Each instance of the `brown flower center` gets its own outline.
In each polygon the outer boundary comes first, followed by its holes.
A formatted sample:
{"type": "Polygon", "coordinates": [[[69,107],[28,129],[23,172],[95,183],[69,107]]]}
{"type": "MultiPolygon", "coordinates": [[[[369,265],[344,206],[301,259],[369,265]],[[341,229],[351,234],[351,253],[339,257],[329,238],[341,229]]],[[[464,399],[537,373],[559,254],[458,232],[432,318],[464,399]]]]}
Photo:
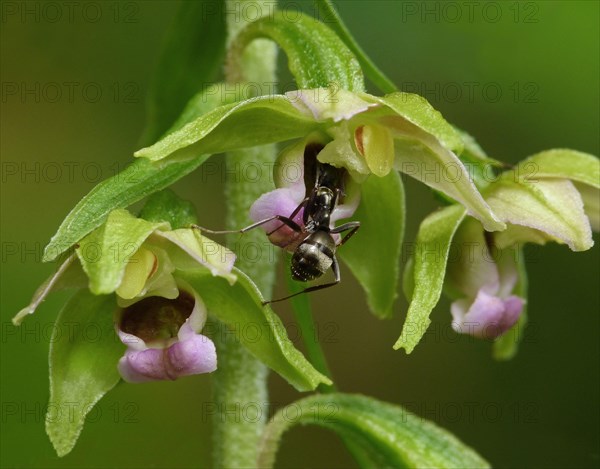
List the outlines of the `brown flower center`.
{"type": "Polygon", "coordinates": [[[195,301],[192,295],[181,290],[179,296],[175,299],[169,299],[161,297],[148,297],[124,309],[121,319],[120,328],[123,332],[136,336],[147,342],[159,340],[167,340],[176,336],[180,328],[191,314],[193,310],[195,301]]]}

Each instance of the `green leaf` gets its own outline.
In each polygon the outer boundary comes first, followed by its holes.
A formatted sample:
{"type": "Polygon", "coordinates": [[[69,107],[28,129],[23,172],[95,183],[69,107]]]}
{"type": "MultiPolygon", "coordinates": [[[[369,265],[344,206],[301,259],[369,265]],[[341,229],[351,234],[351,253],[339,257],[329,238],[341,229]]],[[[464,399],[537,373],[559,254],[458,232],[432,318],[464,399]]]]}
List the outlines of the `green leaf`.
{"type": "Polygon", "coordinates": [[[168,222],[172,229],[188,228],[193,224],[197,224],[197,217],[194,205],[189,201],[181,199],[171,189],[166,189],[153,194],[149,197],[141,211],[139,216],[147,221],[160,222],[168,222]]]}
{"type": "Polygon", "coordinates": [[[159,228],[169,228],[168,222],[151,222],[133,216],[127,210],[118,209],[111,212],[108,216],[106,223],[82,239],[76,251],[84,271],[89,276],[89,289],[96,295],[112,293],[119,287],[129,260],[150,234],[159,228]]]}
{"type": "Polygon", "coordinates": [[[600,188],[600,160],[595,156],[577,151],[566,149],[553,149],[538,153],[522,161],[515,169],[515,174],[520,178],[530,179],[534,182],[538,178],[565,178],[592,186],[596,188],[600,188]]]}
{"type": "Polygon", "coordinates": [[[379,89],[385,93],[389,93],[397,91],[395,84],[381,71],[364,51],[353,37],[351,33],[336,10],[333,4],[330,0],[317,0],[316,2],[320,14],[326,18],[321,18],[323,22],[330,26],[338,35],[350,50],[354,53],[366,75],[379,89]]]}
{"type": "Polygon", "coordinates": [[[349,267],[365,291],[370,310],[380,318],[391,318],[393,305],[398,293],[400,253],[403,240],[405,221],[405,202],[403,185],[400,176],[395,170],[380,179],[372,175],[361,185],[361,202],[353,218],[361,221],[361,228],[351,240],[336,252],[349,267]]]}
{"type": "Polygon", "coordinates": [[[431,214],[421,222],[414,249],[414,288],[406,319],[400,337],[394,345],[394,349],[404,348],[407,353],[411,353],[425,333],[430,323],[429,315],[438,302],[442,291],[450,246],[454,234],[465,216],[465,211],[463,207],[458,205],[452,205],[431,214]]]}
{"type": "Polygon", "coordinates": [[[112,210],[126,207],[157,191],[169,186],[195,169],[207,159],[209,155],[201,155],[185,161],[171,161],[156,163],[143,159],[135,161],[123,171],[102,182],[92,189],[71,211],[64,220],[44,251],[43,261],[48,262],[53,260],[103,223],[112,210]]]}
{"type": "Polygon", "coordinates": [[[314,390],[320,383],[331,384],[330,380],[317,371],[295,347],[288,337],[284,326],[279,318],[269,306],[262,306],[262,298],[258,289],[244,273],[234,268],[233,273],[237,274],[238,280],[234,285],[230,285],[224,278],[214,277],[209,273],[201,271],[191,271],[181,272],[179,276],[196,289],[207,307],[209,312],[228,326],[242,344],[256,357],[282,376],[299,391],[314,390]]]}
{"type": "Polygon", "coordinates": [[[224,55],[227,32],[225,22],[225,2],[221,0],[199,0],[191,2],[183,2],[167,34],[158,66],[153,76],[148,102],[148,122],[144,137],[144,141],[154,141],[169,129],[190,98],[203,87],[212,82],[220,67],[224,55]]]}
{"type": "Polygon", "coordinates": [[[253,40],[259,38],[268,38],[277,43],[287,55],[289,68],[296,81],[299,89],[326,87],[332,84],[339,88],[351,91],[364,91],[364,81],[362,70],[357,59],[337,35],[323,23],[297,11],[278,11],[253,22],[241,31],[231,46],[229,61],[230,74],[234,81],[244,81],[242,73],[235,68],[240,63],[245,47],[253,40]],[[289,17],[295,18],[292,22],[289,17]]]}
{"type": "Polygon", "coordinates": [[[86,415],[101,398],[118,383],[120,378],[117,368],[118,361],[126,348],[118,339],[114,331],[113,316],[116,307],[115,296],[95,296],[87,290],[80,290],[69,300],[60,313],[53,329],[49,358],[50,372],[50,398],[46,419],[46,431],[58,455],[62,457],[72,450],[83,427],[86,415]]]}
{"type": "MultiPolygon", "coordinates": [[[[527,303],[525,300],[520,317],[516,324],[504,334],[494,341],[493,348],[493,356],[495,360],[503,361],[510,360],[516,355],[519,344],[524,336],[524,332],[527,322],[527,303]]],[[[526,300],[528,296],[527,292],[528,288],[528,281],[524,256],[524,251],[522,247],[518,247],[517,258],[518,280],[512,293],[526,300]]]]}
{"type": "Polygon", "coordinates": [[[489,464],[471,448],[467,446],[450,433],[434,424],[411,413],[400,407],[365,396],[345,394],[328,394],[311,396],[295,402],[278,411],[265,429],[261,443],[257,466],[263,468],[274,468],[276,454],[282,434],[295,425],[313,424],[330,429],[346,437],[362,447],[361,462],[369,465],[364,467],[410,468],[489,468],[489,464]]]}
{"type": "Polygon", "coordinates": [[[135,156],[154,160],[158,160],[168,157],[175,160],[186,159],[191,155],[220,153],[233,150],[303,137],[319,126],[314,120],[301,114],[285,96],[274,95],[255,98],[238,103],[221,106],[203,115],[149,147],[136,151],[135,156]]]}
{"type": "Polygon", "coordinates": [[[537,182],[525,180],[515,180],[513,172],[503,173],[502,179],[497,183],[491,185],[486,195],[486,199],[493,211],[504,221],[511,224],[518,225],[538,230],[566,243],[574,251],[581,251],[589,249],[593,244],[590,223],[583,209],[583,202],[579,193],[571,181],[563,179],[541,179],[537,182]]]}

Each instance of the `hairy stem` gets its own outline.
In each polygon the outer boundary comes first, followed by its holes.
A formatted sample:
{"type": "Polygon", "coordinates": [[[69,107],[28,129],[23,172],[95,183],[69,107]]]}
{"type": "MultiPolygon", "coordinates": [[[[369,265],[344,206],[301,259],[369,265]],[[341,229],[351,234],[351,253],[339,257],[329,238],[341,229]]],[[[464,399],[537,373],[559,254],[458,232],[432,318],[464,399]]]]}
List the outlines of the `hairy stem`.
{"type": "MultiPolygon", "coordinates": [[[[268,411],[267,368],[252,355],[220,324],[216,342],[219,368],[214,375],[214,401],[217,407],[213,428],[214,442],[213,464],[215,468],[238,468],[255,467],[258,445],[268,411]],[[250,404],[255,408],[261,409],[260,418],[244,419],[243,409],[250,404]]],[[[250,224],[249,208],[260,195],[273,189],[271,174],[267,170],[275,159],[275,146],[269,145],[229,153],[226,158],[229,175],[225,192],[228,210],[226,224],[228,229],[238,229],[250,224]],[[249,168],[257,169],[254,173],[249,168]]],[[[244,236],[235,235],[228,237],[228,244],[238,255],[237,266],[251,277],[261,290],[265,297],[271,297],[275,277],[276,253],[261,230],[247,232],[244,236]]],[[[235,65],[242,72],[246,82],[252,82],[254,88],[261,86],[268,90],[275,83],[276,47],[271,41],[258,40],[248,47],[241,63],[235,65]]],[[[246,22],[243,13],[245,0],[227,0],[226,5],[229,44],[246,22]]],[[[259,5],[265,14],[273,9],[273,1],[252,1],[254,6],[259,5]]],[[[226,76],[227,81],[232,81],[233,76],[226,76]]]]}

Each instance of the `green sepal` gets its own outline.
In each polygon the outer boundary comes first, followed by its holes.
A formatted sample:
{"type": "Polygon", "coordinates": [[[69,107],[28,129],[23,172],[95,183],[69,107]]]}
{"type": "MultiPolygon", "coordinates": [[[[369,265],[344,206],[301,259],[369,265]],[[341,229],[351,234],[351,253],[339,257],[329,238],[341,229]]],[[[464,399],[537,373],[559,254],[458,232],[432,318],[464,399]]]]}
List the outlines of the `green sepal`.
{"type": "Polygon", "coordinates": [[[147,142],[154,141],[166,132],[180,114],[187,101],[204,86],[212,81],[219,70],[225,53],[225,45],[227,34],[225,20],[225,0],[197,0],[192,2],[183,2],[180,6],[175,18],[170,27],[160,56],[160,60],[153,76],[148,98],[148,121],[143,140],[147,142]]]}
{"type": "MultiPolygon", "coordinates": [[[[446,268],[451,242],[455,233],[466,214],[465,209],[458,205],[452,205],[432,213],[421,223],[414,248],[413,281],[414,286],[409,307],[401,335],[394,345],[394,349],[404,348],[407,353],[411,353],[425,333],[431,322],[429,317],[440,298],[444,282],[446,268]]],[[[405,284],[409,290],[411,284],[405,280],[405,284]]]]}
{"type": "Polygon", "coordinates": [[[57,453],[61,457],[69,453],[74,446],[83,427],[86,415],[101,398],[118,383],[120,378],[117,368],[118,361],[125,351],[125,347],[116,336],[113,323],[113,315],[117,307],[114,295],[97,296],[86,290],[80,290],[67,302],[57,318],[50,343],[49,363],[50,369],[50,397],[46,419],[46,431],[57,453]],[[90,337],[90,330],[94,330],[94,337],[90,337]]]}
{"type": "MultiPolygon", "coordinates": [[[[550,178],[533,181],[515,179],[516,173],[511,171],[503,174],[501,179],[486,190],[486,199],[493,211],[505,222],[527,228],[524,234],[532,229],[549,235],[552,239],[559,240],[567,244],[574,251],[583,251],[589,249],[593,244],[590,224],[583,207],[583,202],[579,193],[570,180],[550,178]]],[[[499,244],[502,239],[502,232],[498,236],[499,244]]]]}
{"type": "Polygon", "coordinates": [[[461,153],[463,149],[463,141],[459,133],[443,117],[425,98],[417,94],[401,92],[395,92],[382,97],[376,97],[364,94],[362,97],[367,100],[371,99],[390,108],[398,115],[423,130],[432,135],[447,149],[457,153],[461,153]]]}
{"type": "Polygon", "coordinates": [[[179,270],[195,270],[202,266],[206,268],[215,276],[220,276],[226,279],[231,284],[235,283],[237,276],[231,272],[236,256],[230,249],[202,235],[199,230],[192,228],[181,228],[176,230],[158,231],[152,241],[162,247],[168,254],[171,261],[179,270]]]}
{"type": "Polygon", "coordinates": [[[462,151],[459,155],[462,159],[463,157],[469,161],[475,161],[486,164],[495,168],[507,168],[506,164],[500,161],[490,157],[486,153],[475,139],[475,138],[465,131],[454,126],[455,131],[459,134],[464,146],[462,151]]]}
{"type": "Polygon", "coordinates": [[[299,89],[306,89],[333,86],[350,91],[364,91],[364,79],[362,70],[356,57],[338,36],[324,24],[305,14],[295,11],[277,11],[250,24],[240,32],[231,46],[228,60],[229,76],[233,76],[233,81],[245,81],[241,71],[237,70],[237,65],[242,62],[242,55],[248,43],[258,38],[268,38],[277,43],[287,55],[289,69],[299,89]],[[290,15],[295,19],[290,22],[290,15]]]}
{"type": "Polygon", "coordinates": [[[283,433],[296,425],[314,424],[334,431],[342,436],[351,440],[353,444],[361,449],[357,454],[362,467],[415,468],[433,467],[438,468],[490,468],[489,463],[473,450],[449,432],[430,422],[405,410],[401,407],[360,395],[332,393],[328,394],[311,396],[295,402],[277,412],[264,430],[256,467],[267,468],[274,468],[276,454],[283,433]]]}
{"type": "Polygon", "coordinates": [[[133,216],[126,209],[116,209],[109,214],[105,224],[95,230],[80,241],[76,251],[84,271],[89,278],[89,290],[96,295],[112,293],[119,287],[129,260],[134,253],[138,251],[144,241],[156,230],[160,228],[169,229],[168,222],[151,222],[133,216]]]}
{"type": "Polygon", "coordinates": [[[191,155],[220,153],[238,149],[304,137],[319,126],[313,119],[299,113],[289,99],[281,95],[259,97],[241,102],[221,106],[203,115],[149,147],[136,151],[135,156],[155,161],[170,157],[169,160],[187,159],[191,155]]]}
{"type": "Polygon", "coordinates": [[[553,149],[538,153],[527,158],[518,164],[513,173],[520,179],[527,179],[535,182],[539,178],[564,178],[589,185],[596,188],[600,188],[600,160],[595,156],[585,153],[568,149],[553,149]]]}
{"type": "Polygon", "coordinates": [[[382,178],[371,175],[361,186],[361,201],[353,218],[361,221],[361,227],[352,240],[336,251],[340,257],[349,267],[365,291],[369,307],[372,313],[381,318],[388,318],[392,316],[394,302],[398,295],[399,269],[400,256],[404,233],[405,221],[405,202],[403,185],[399,174],[394,171],[382,178]]]}
{"type": "Polygon", "coordinates": [[[489,231],[503,230],[507,227],[493,212],[478,190],[462,161],[455,155],[463,150],[463,143],[460,134],[422,97],[408,93],[394,93],[380,98],[361,93],[363,100],[380,103],[390,110],[383,109],[372,112],[373,116],[378,115],[381,122],[391,130],[395,139],[396,158],[395,167],[400,171],[443,193],[447,197],[465,206],[469,214],[479,219],[489,231]]]}
{"type": "Polygon", "coordinates": [[[262,305],[262,297],[257,287],[243,272],[234,268],[232,272],[237,276],[237,282],[232,286],[224,278],[214,277],[206,271],[192,271],[180,272],[179,277],[189,283],[199,293],[211,314],[227,325],[243,346],[264,363],[278,373],[299,391],[312,391],[320,384],[331,384],[331,380],[317,371],[295,347],[288,337],[284,325],[270,307],[262,305]]]}
{"type": "Polygon", "coordinates": [[[69,255],[64,255],[54,273],[42,283],[34,293],[30,302],[27,306],[22,309],[13,317],[12,321],[15,326],[19,326],[26,317],[34,313],[38,307],[46,298],[51,293],[65,289],[72,288],[82,288],[87,287],[88,280],[80,265],[76,260],[76,254],[72,253],[69,255]]]}
{"type": "Polygon", "coordinates": [[[139,215],[139,217],[152,222],[168,222],[172,229],[188,228],[192,225],[197,223],[197,215],[194,205],[189,201],[181,199],[171,189],[166,189],[151,195],[147,200],[139,215]]]}
{"type": "Polygon", "coordinates": [[[47,262],[55,259],[62,253],[77,243],[85,236],[103,223],[112,210],[126,207],[157,191],[169,186],[195,169],[207,159],[209,155],[200,155],[188,160],[159,162],[153,163],[145,159],[135,161],[120,173],[107,179],[96,186],[74,207],[61,224],[58,230],[44,250],[43,262],[47,262]]]}
{"type": "Polygon", "coordinates": [[[580,195],[584,206],[584,210],[590,222],[591,227],[595,231],[600,231],[600,190],[586,184],[575,182],[574,184],[580,195]]]}
{"type": "Polygon", "coordinates": [[[497,169],[506,168],[505,164],[495,159],[489,157],[474,138],[469,134],[459,129],[454,128],[460,135],[464,144],[464,148],[459,157],[465,166],[475,185],[480,191],[487,187],[491,183],[497,179],[497,169]]]}
{"type": "Polygon", "coordinates": [[[516,355],[519,345],[523,338],[525,329],[527,322],[527,308],[528,288],[528,280],[524,256],[524,248],[520,246],[517,251],[517,263],[518,279],[514,289],[513,294],[525,300],[518,321],[505,333],[494,341],[492,352],[494,359],[501,361],[510,360],[516,355]]]}
{"type": "Polygon", "coordinates": [[[240,83],[233,84],[220,82],[208,86],[193,96],[188,102],[180,115],[177,119],[165,134],[169,134],[176,131],[205,114],[220,106],[235,103],[250,98],[254,87],[250,84],[240,83]]]}

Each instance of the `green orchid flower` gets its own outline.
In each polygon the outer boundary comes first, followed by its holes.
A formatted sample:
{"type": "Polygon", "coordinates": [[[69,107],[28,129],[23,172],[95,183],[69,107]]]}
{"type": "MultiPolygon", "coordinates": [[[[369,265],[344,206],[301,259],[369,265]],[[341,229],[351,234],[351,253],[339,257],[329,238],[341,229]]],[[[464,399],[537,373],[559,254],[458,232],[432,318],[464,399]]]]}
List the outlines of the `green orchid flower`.
{"type": "MultiPolygon", "coordinates": [[[[523,325],[526,299],[522,245],[526,243],[544,244],[549,241],[565,244],[573,251],[584,251],[593,247],[592,228],[598,229],[598,205],[589,201],[600,196],[600,161],[594,156],[570,150],[550,150],[530,157],[511,170],[504,172],[481,191],[493,212],[507,225],[507,230],[489,233],[482,224],[470,217],[461,206],[451,205],[428,216],[421,224],[417,237],[414,254],[405,273],[405,289],[411,301],[402,333],[394,348],[405,348],[409,354],[424,334],[430,322],[429,315],[439,300],[443,287],[453,301],[451,308],[454,329],[458,332],[470,334],[480,338],[497,339],[516,327],[523,325]]],[[[515,346],[504,345],[507,357],[514,354],[515,346]]]]}
{"type": "Polygon", "coordinates": [[[425,99],[417,95],[399,92],[380,97],[360,92],[355,93],[331,87],[295,91],[280,95],[263,96],[220,106],[169,134],[153,145],[138,151],[135,155],[154,161],[185,161],[203,154],[212,154],[265,144],[305,138],[311,134],[318,134],[323,146],[317,157],[320,162],[347,169],[355,181],[362,182],[370,173],[381,178],[396,169],[419,180],[465,206],[468,213],[480,220],[488,230],[501,230],[505,227],[481,196],[457,154],[462,151],[463,145],[460,135],[425,99]]]}
{"type": "Polygon", "coordinates": [[[64,261],[55,274],[38,289],[30,304],[12,319],[16,326],[27,316],[34,313],[41,302],[54,290],[71,287],[86,287],[94,295],[114,294],[119,308],[115,311],[117,332],[128,350],[119,363],[119,370],[126,381],[136,382],[163,379],[175,379],[181,376],[214,371],[216,367],[215,346],[209,338],[200,334],[206,322],[207,312],[199,294],[178,276],[179,271],[204,269],[233,283],[238,279],[232,271],[235,256],[230,250],[203,236],[190,227],[172,230],[168,222],[154,222],[134,217],[127,210],[118,209],[110,213],[105,224],[81,240],[74,252],[64,261]]]}

